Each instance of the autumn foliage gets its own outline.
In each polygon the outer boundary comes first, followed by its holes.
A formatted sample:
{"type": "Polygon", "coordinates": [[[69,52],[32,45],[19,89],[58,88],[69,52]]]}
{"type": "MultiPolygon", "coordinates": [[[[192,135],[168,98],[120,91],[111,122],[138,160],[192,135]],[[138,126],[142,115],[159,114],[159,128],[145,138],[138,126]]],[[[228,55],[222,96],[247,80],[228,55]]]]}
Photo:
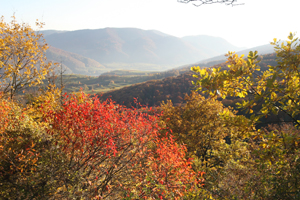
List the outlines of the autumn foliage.
{"type": "MultiPolygon", "coordinates": [[[[45,52],[48,48],[41,35],[32,30],[30,26],[24,23],[18,24],[13,16],[12,22],[6,23],[1,17],[0,26],[0,68],[1,72],[0,81],[1,86],[0,111],[0,199],[7,199],[150,199],[179,199],[187,193],[193,192],[202,180],[191,168],[191,161],[185,157],[186,149],[185,145],[176,143],[166,127],[160,126],[159,117],[148,108],[133,109],[124,107],[108,100],[102,102],[96,97],[92,98],[80,92],[62,97],[61,92],[55,85],[49,85],[26,105],[21,105],[13,99],[21,89],[40,84],[50,69],[51,63],[46,62],[45,52]]],[[[37,23],[38,27],[42,27],[43,23],[37,23]]]]}
{"type": "MultiPolygon", "coordinates": [[[[299,39],[290,34],[286,43],[273,42],[277,58],[277,65],[265,67],[261,73],[257,52],[250,52],[246,60],[229,51],[227,67],[202,69],[198,67],[192,67],[196,80],[194,84],[203,93],[207,93],[209,97],[205,97],[196,92],[187,95],[185,104],[175,106],[169,101],[156,108],[142,107],[135,98],[136,107],[129,108],[115,103],[111,100],[101,100],[96,96],[92,97],[81,92],[62,95],[61,90],[51,83],[24,105],[13,98],[19,89],[41,83],[49,69],[50,64],[45,63],[44,51],[48,48],[39,42],[42,36],[36,34],[25,24],[17,24],[14,19],[9,25],[2,20],[0,24],[0,71],[3,72],[0,78],[0,199],[162,199],[300,199],[299,173],[300,115],[299,105],[300,85],[299,71],[300,61],[300,50],[299,39]],[[238,107],[248,114],[243,115],[229,107],[225,107],[219,99],[227,97],[235,98],[238,107]],[[272,116],[279,118],[272,124],[263,124],[260,120],[272,116]]],[[[149,90],[155,95],[161,92],[149,90]]]]}
{"type": "MultiPolygon", "coordinates": [[[[8,94],[12,98],[21,89],[23,89],[29,86],[33,86],[41,83],[45,76],[49,71],[51,67],[51,62],[47,62],[45,54],[48,47],[46,43],[43,39],[43,35],[36,33],[27,23],[18,23],[13,15],[11,23],[5,23],[4,17],[0,17],[0,69],[1,73],[0,78],[1,90],[4,94],[8,94]]],[[[37,21],[36,25],[41,28],[44,24],[37,21]]]]}
{"type": "Polygon", "coordinates": [[[300,195],[299,172],[299,127],[300,123],[299,96],[300,86],[299,81],[300,51],[299,38],[296,38],[294,34],[290,33],[287,41],[283,42],[275,39],[271,43],[274,47],[276,55],[276,61],[275,65],[269,65],[262,70],[257,52],[249,52],[247,60],[231,51],[228,54],[227,68],[223,69],[219,68],[201,69],[197,67],[192,68],[198,81],[194,83],[197,88],[213,97],[232,98],[241,98],[236,107],[246,112],[249,120],[258,127],[265,127],[260,129],[254,129],[246,134],[246,144],[239,147],[240,152],[244,152],[244,156],[240,159],[233,159],[228,163],[231,163],[216,174],[219,178],[218,183],[214,184],[216,198],[243,199],[299,199],[300,195]],[[226,179],[229,184],[223,184],[226,179]],[[263,120],[272,117],[272,120],[263,120]]]}
{"type": "Polygon", "coordinates": [[[44,155],[43,151],[45,147],[45,141],[42,135],[42,128],[23,112],[25,111],[12,102],[0,98],[0,104],[1,121],[0,126],[0,160],[1,158],[0,167],[0,197],[4,199],[15,197],[25,199],[31,196],[44,191],[47,187],[43,184],[44,180],[43,172],[47,171],[47,169],[42,168],[40,164],[45,160],[41,157],[44,155]]]}
{"type": "Polygon", "coordinates": [[[2,179],[1,192],[2,197],[12,197],[12,192],[24,198],[65,198],[114,199],[131,198],[145,199],[149,198],[178,199],[186,193],[195,189],[199,180],[191,167],[191,162],[185,158],[186,149],[184,145],[177,144],[169,134],[161,135],[160,131],[164,129],[158,125],[158,116],[147,114],[145,108],[141,110],[129,109],[109,101],[100,102],[97,97],[91,98],[82,93],[66,96],[63,104],[58,110],[51,109],[51,105],[46,102],[40,106],[45,110],[42,122],[36,122],[31,118],[32,108],[23,110],[11,102],[3,100],[1,106],[1,159],[0,171],[2,179]]]}
{"type": "Polygon", "coordinates": [[[60,192],[63,196],[73,194],[88,197],[102,197],[112,196],[119,199],[125,193],[136,198],[156,197],[160,196],[165,197],[172,195],[175,197],[184,194],[188,189],[186,184],[187,180],[194,182],[195,175],[191,169],[190,162],[185,159],[185,147],[175,143],[171,136],[165,136],[161,138],[159,133],[162,128],[157,125],[158,119],[156,116],[152,116],[134,109],[128,109],[109,101],[100,102],[96,97],[90,99],[82,93],[77,96],[73,95],[69,96],[62,107],[61,111],[54,113],[52,111],[45,113],[45,117],[50,126],[47,133],[60,140],[56,143],[59,147],[67,156],[70,171],[78,172],[78,177],[74,178],[78,184],[72,186],[72,181],[67,181],[66,188],[72,188],[72,190],[60,192]],[[163,186],[163,188],[158,188],[158,184],[163,186]]]}

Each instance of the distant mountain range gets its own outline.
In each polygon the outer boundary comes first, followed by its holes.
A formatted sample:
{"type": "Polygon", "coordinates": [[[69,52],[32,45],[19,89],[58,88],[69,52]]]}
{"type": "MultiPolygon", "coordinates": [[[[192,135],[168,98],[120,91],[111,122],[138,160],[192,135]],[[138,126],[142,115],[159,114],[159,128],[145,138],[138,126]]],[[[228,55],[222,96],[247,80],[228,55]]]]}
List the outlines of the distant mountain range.
{"type": "Polygon", "coordinates": [[[69,73],[77,73],[91,75],[98,75],[104,72],[119,69],[157,70],[161,71],[206,59],[224,54],[229,51],[239,51],[245,49],[234,46],[221,38],[201,35],[197,36],[189,36],[181,38],[176,37],[154,30],[145,30],[134,28],[103,28],[105,29],[66,31],[60,31],[52,30],[42,31],[46,40],[50,47],[47,53],[47,59],[57,62],[62,62],[67,69],[69,73]]]}
{"type": "MultiPolygon", "coordinates": [[[[242,50],[235,53],[238,54],[240,57],[243,53],[244,57],[247,57],[249,52],[252,51],[257,51],[259,55],[262,55],[274,53],[274,47],[270,44],[265,44],[267,45],[263,45],[247,49],[242,50]]],[[[210,59],[206,59],[196,62],[198,63],[202,63],[214,61],[220,60],[220,61],[224,60],[222,61],[226,60],[225,54],[223,55],[221,55],[209,58],[210,59]]]]}
{"type": "MultiPolygon", "coordinates": [[[[193,66],[208,67],[222,63],[226,61],[227,59],[224,52],[224,54],[206,59],[201,60],[197,62],[192,63],[185,65],[180,66],[173,69],[185,69],[185,68],[189,69],[193,66]]],[[[247,57],[249,52],[252,51],[258,51],[258,55],[263,55],[270,54],[274,53],[274,48],[272,45],[268,44],[264,45],[263,45],[247,49],[246,49],[236,52],[236,54],[240,56],[243,54],[245,59],[247,57]]],[[[226,54],[228,52],[227,50],[226,54]]]]}

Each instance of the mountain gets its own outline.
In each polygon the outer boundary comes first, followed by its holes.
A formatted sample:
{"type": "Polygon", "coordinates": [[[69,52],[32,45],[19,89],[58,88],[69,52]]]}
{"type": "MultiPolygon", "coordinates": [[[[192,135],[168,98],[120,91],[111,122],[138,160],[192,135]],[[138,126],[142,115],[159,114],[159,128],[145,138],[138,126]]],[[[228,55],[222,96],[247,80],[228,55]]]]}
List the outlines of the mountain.
{"type": "Polygon", "coordinates": [[[39,33],[37,34],[42,33],[45,38],[47,36],[55,33],[61,33],[66,32],[68,31],[54,30],[42,30],[44,31],[40,31],[36,32],[39,33]]]}
{"type": "MultiPolygon", "coordinates": [[[[252,51],[258,51],[258,55],[262,55],[275,53],[274,52],[274,47],[270,44],[265,44],[267,45],[263,45],[247,49],[246,49],[236,52],[240,57],[243,53],[245,59],[247,57],[249,52],[252,51]]],[[[226,60],[225,53],[222,55],[221,55],[213,57],[196,62],[194,65],[197,65],[199,63],[205,63],[213,61],[219,61],[221,64],[221,62],[226,60]]],[[[227,50],[226,54],[228,52],[227,50]]]]}
{"type": "Polygon", "coordinates": [[[203,50],[209,55],[219,55],[225,53],[229,51],[239,51],[245,49],[244,47],[237,47],[231,44],[224,39],[223,38],[210,36],[204,35],[198,35],[196,36],[187,36],[182,38],[183,40],[188,42],[198,49],[202,49],[203,50]]]}
{"type": "Polygon", "coordinates": [[[59,63],[61,62],[63,66],[63,68],[67,71],[64,73],[71,74],[69,73],[82,74],[88,75],[95,74],[100,74],[108,70],[102,65],[96,61],[92,59],[73,53],[72,53],[50,46],[46,53],[47,58],[50,62],[51,61],[59,63]]]}
{"type": "MultiPolygon", "coordinates": [[[[210,67],[224,62],[228,59],[227,58],[225,55],[227,53],[223,53],[225,54],[201,60],[197,62],[190,64],[183,65],[175,68],[173,69],[189,69],[194,66],[206,67],[210,67]]],[[[263,55],[270,54],[274,53],[274,48],[272,45],[268,44],[264,45],[242,50],[235,53],[238,54],[240,57],[243,53],[245,58],[247,57],[249,52],[252,51],[258,51],[258,55],[263,55]]]]}
{"type": "Polygon", "coordinates": [[[50,46],[60,49],[66,52],[71,52],[96,61],[109,69],[113,65],[114,70],[123,65],[122,69],[132,69],[131,65],[140,70],[147,65],[147,70],[164,70],[181,65],[195,62],[225,53],[229,50],[240,50],[240,48],[235,47],[223,39],[209,36],[193,36],[181,38],[176,37],[154,30],[145,30],[134,28],[103,28],[105,29],[68,31],[52,31],[45,32],[45,39],[50,46]]]}

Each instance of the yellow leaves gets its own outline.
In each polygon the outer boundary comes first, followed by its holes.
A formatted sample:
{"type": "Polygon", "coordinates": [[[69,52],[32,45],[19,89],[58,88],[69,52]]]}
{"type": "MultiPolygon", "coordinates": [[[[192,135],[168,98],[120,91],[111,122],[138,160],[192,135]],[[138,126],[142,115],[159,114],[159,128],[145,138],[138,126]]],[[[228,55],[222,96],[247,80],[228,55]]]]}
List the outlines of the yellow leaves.
{"type": "Polygon", "coordinates": [[[200,75],[203,76],[208,75],[208,74],[207,70],[203,69],[201,70],[199,70],[200,75]]]}
{"type": "Polygon", "coordinates": [[[164,104],[161,105],[164,115],[160,117],[166,125],[172,129],[172,133],[178,141],[183,142],[187,147],[189,157],[198,158],[199,162],[202,167],[207,166],[214,166],[218,161],[223,160],[224,157],[215,157],[216,152],[219,151],[227,145],[224,140],[225,136],[231,135],[231,142],[240,137],[244,138],[242,135],[244,134],[252,127],[246,119],[241,116],[235,116],[231,109],[223,107],[222,103],[214,99],[210,98],[206,99],[202,96],[193,92],[191,95],[186,97],[187,105],[174,107],[172,103],[164,104]],[[207,157],[206,164],[200,160],[207,157]],[[212,151],[205,151],[209,147],[212,151]],[[208,154],[214,156],[209,158],[208,154]],[[244,133],[243,133],[239,130],[244,130],[244,133]]]}
{"type": "Polygon", "coordinates": [[[221,113],[220,111],[220,115],[224,117],[231,117],[232,116],[232,112],[229,111],[229,109],[224,109],[221,113]]]}
{"type": "MultiPolygon", "coordinates": [[[[293,40],[294,36],[292,32],[291,31],[288,37],[289,40],[293,40]]],[[[275,42],[275,41],[274,40],[274,42],[275,42]]]]}
{"type": "Polygon", "coordinates": [[[45,78],[46,72],[50,69],[51,65],[44,63],[45,57],[45,52],[48,47],[42,40],[42,35],[37,33],[28,25],[24,23],[18,24],[14,16],[13,15],[13,20],[9,23],[4,22],[4,18],[2,16],[0,23],[0,47],[4,46],[4,49],[1,48],[0,62],[0,66],[4,73],[0,78],[4,84],[8,84],[15,83],[13,88],[4,89],[4,93],[10,92],[11,97],[18,90],[26,85],[35,85],[41,83],[40,79],[41,80],[45,78]],[[27,82],[19,86],[20,79],[25,80],[27,77],[27,82]]]}
{"type": "Polygon", "coordinates": [[[198,72],[201,70],[199,66],[196,67],[196,66],[192,67],[191,66],[191,71],[198,72]]]}
{"type": "Polygon", "coordinates": [[[272,92],[271,95],[271,100],[276,101],[277,99],[277,94],[274,92],[272,92]]]}
{"type": "Polygon", "coordinates": [[[67,190],[66,186],[64,184],[62,187],[58,187],[56,192],[62,192],[62,191],[66,192],[67,190]]]}
{"type": "Polygon", "coordinates": [[[215,68],[212,68],[213,72],[213,74],[217,73],[219,71],[215,68]]]}
{"type": "Polygon", "coordinates": [[[34,101],[34,106],[29,109],[28,110],[29,115],[37,119],[41,119],[44,113],[50,110],[54,111],[54,112],[59,109],[60,109],[60,105],[61,91],[53,85],[50,85],[46,91],[41,95],[35,98],[34,101]]]}
{"type": "MultiPolygon", "coordinates": [[[[244,60],[242,54],[240,57],[233,52],[228,52],[227,57],[227,61],[229,70],[205,69],[201,70],[198,66],[191,69],[196,73],[195,77],[198,79],[194,84],[199,90],[206,89],[204,92],[214,97],[218,95],[224,98],[229,96],[234,97],[246,98],[250,95],[253,96],[255,101],[263,100],[264,102],[260,110],[258,117],[267,117],[269,113],[277,114],[279,110],[282,110],[294,118],[296,116],[300,114],[300,79],[299,75],[300,57],[300,47],[298,38],[294,38],[294,34],[290,33],[288,37],[289,41],[283,42],[279,42],[275,38],[271,44],[273,44],[278,58],[277,60],[278,66],[268,66],[269,69],[264,71],[263,73],[258,73],[260,70],[257,52],[249,52],[247,60],[244,60]]],[[[248,106],[250,105],[241,104],[241,107],[251,114],[254,113],[253,109],[248,106]]],[[[252,119],[256,118],[254,114],[252,119]]],[[[295,118],[295,121],[300,124],[295,118]]]]}
{"type": "MultiPolygon", "coordinates": [[[[31,118],[27,116],[26,112],[13,102],[0,98],[0,115],[2,116],[0,119],[0,131],[1,135],[0,140],[0,150],[1,160],[0,165],[6,162],[11,162],[11,164],[16,164],[8,170],[17,175],[17,173],[24,173],[25,169],[28,173],[28,170],[34,170],[36,169],[32,166],[36,166],[38,161],[39,153],[36,152],[36,144],[34,140],[36,136],[40,134],[43,129],[34,122],[31,118]]],[[[9,173],[8,171],[5,173],[9,173]]]]}
{"type": "Polygon", "coordinates": [[[240,91],[242,92],[238,92],[237,95],[238,96],[241,98],[247,97],[246,96],[248,93],[245,91],[240,91]]]}

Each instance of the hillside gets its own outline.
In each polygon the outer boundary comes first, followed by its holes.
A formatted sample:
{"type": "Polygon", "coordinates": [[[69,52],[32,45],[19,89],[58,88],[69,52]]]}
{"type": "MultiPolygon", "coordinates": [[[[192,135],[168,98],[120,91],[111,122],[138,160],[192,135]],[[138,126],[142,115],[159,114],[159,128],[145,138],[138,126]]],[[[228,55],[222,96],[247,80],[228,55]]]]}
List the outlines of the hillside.
{"type": "Polygon", "coordinates": [[[193,88],[191,81],[193,78],[191,72],[187,72],[176,77],[168,77],[164,79],[160,80],[151,80],[143,83],[131,85],[131,86],[101,94],[100,98],[103,100],[110,98],[115,101],[119,104],[122,104],[128,107],[134,106],[134,98],[137,98],[139,102],[143,105],[156,106],[160,105],[161,102],[166,100],[171,99],[174,104],[181,103],[184,101],[184,96],[189,93],[193,88]]]}
{"type": "Polygon", "coordinates": [[[229,51],[239,51],[245,49],[244,47],[237,47],[231,44],[222,38],[218,37],[209,36],[205,35],[197,35],[195,36],[187,36],[182,38],[183,40],[188,42],[198,49],[203,49],[207,54],[212,55],[220,55],[225,53],[229,51]]]}
{"type": "Polygon", "coordinates": [[[61,62],[67,74],[73,73],[78,74],[84,74],[88,75],[93,74],[99,74],[104,72],[108,70],[102,65],[96,61],[92,59],[82,56],[78,54],[68,52],[54,47],[50,46],[46,53],[47,58],[50,62],[51,61],[59,63],[61,62]]]}
{"type": "MultiPolygon", "coordinates": [[[[182,72],[186,72],[176,77],[168,77],[161,80],[153,80],[133,85],[117,90],[107,92],[101,95],[101,99],[104,100],[110,98],[118,103],[123,105],[130,106],[134,105],[134,98],[138,98],[138,100],[142,105],[157,106],[163,101],[171,100],[175,104],[179,104],[184,103],[185,94],[189,94],[194,87],[190,81],[195,80],[192,76],[193,73],[189,71],[186,67],[182,72]]],[[[262,71],[266,69],[268,65],[276,65],[276,60],[275,62],[276,54],[268,54],[263,56],[260,66],[262,71]]],[[[223,103],[226,105],[234,106],[235,99],[225,99],[223,103]]],[[[217,64],[211,67],[221,67],[225,70],[227,67],[225,62],[217,64]]],[[[199,65],[203,67],[205,65],[199,65]]],[[[212,64],[213,62],[209,63],[212,64]]]]}

